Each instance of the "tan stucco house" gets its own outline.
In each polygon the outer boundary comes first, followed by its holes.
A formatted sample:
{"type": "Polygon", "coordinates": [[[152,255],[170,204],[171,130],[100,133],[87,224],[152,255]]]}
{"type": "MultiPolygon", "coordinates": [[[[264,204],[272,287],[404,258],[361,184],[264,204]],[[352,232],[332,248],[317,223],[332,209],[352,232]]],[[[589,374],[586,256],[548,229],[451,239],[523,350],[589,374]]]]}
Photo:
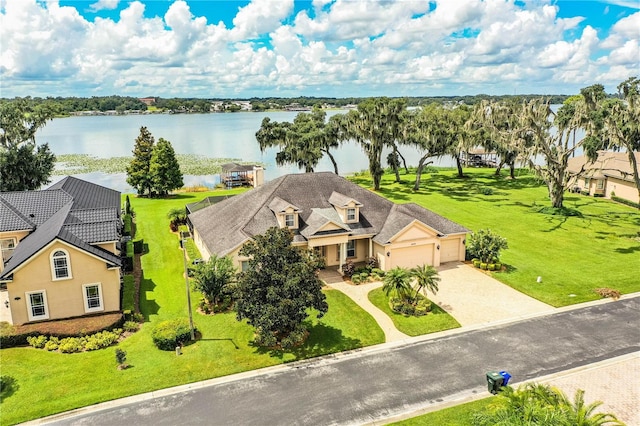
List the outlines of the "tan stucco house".
{"type": "Polygon", "coordinates": [[[120,192],[71,177],[67,177],[47,189],[38,191],[0,192],[0,288],[2,319],[17,325],[46,320],[63,319],[99,313],[115,312],[121,310],[121,263],[118,246],[122,227],[120,215],[120,192]]]}
{"type": "MultiPolygon", "coordinates": [[[[610,199],[612,195],[640,204],[640,198],[633,177],[633,172],[628,152],[599,151],[597,159],[591,163],[584,155],[569,159],[568,170],[572,175],[576,175],[572,184],[574,190],[587,193],[592,196],[602,196],[610,199]]],[[[640,164],[640,152],[635,152],[636,163],[640,164]]]]}
{"type": "Polygon", "coordinates": [[[231,257],[239,269],[247,265],[238,252],[244,243],[274,226],[291,229],[294,235],[293,244],[316,250],[324,257],[327,266],[342,266],[347,260],[361,262],[372,256],[377,259],[381,269],[388,270],[397,266],[412,267],[424,264],[438,266],[442,263],[465,260],[465,239],[468,229],[416,204],[396,204],[333,173],[323,172],[285,175],[240,195],[221,200],[188,215],[194,240],[204,258],[208,259],[213,254],[231,257]]]}

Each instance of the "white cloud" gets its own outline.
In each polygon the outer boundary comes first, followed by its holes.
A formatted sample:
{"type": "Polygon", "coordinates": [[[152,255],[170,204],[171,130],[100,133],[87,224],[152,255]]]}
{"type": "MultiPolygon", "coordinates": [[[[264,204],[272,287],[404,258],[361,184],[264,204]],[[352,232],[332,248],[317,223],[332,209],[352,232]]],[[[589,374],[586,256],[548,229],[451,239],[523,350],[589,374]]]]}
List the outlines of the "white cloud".
{"type": "Polygon", "coordinates": [[[89,5],[89,9],[94,12],[96,12],[102,10],[111,10],[116,9],[119,3],[119,0],[100,0],[95,3],[89,5]]]}
{"type": "MultiPolygon", "coordinates": [[[[517,87],[519,93],[560,91],[568,94],[595,82],[614,85],[638,71],[640,11],[621,19],[612,27],[604,41],[590,25],[578,32],[584,17],[558,18],[558,6],[528,1],[525,6],[502,0],[411,1],[313,0],[312,11],[302,11],[294,15],[293,0],[255,0],[238,11],[229,29],[224,23],[210,24],[205,17],[195,16],[188,5],[194,0],[171,0],[163,16],[145,17],[145,4],[138,0],[127,4],[116,19],[98,17],[88,22],[74,7],[61,7],[56,1],[0,0],[0,77],[3,83],[3,96],[120,94],[207,97],[317,94],[330,96],[405,95],[437,94],[441,91],[454,90],[458,93],[511,93],[517,87]]],[[[95,7],[106,7],[115,4],[100,0],[95,7]]]]}
{"type": "Polygon", "coordinates": [[[252,0],[251,4],[239,9],[238,13],[233,20],[234,27],[231,33],[234,40],[251,39],[276,30],[281,24],[293,11],[293,0],[252,0]]]}

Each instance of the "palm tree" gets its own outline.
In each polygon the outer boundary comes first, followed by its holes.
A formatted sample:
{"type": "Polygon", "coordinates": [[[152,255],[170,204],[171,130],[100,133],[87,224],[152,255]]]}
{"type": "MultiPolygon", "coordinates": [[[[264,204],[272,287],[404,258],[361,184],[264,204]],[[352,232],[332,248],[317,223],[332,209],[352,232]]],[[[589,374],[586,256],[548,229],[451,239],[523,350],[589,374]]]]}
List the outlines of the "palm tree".
{"type": "Polygon", "coordinates": [[[584,390],[577,390],[573,403],[560,389],[547,385],[532,382],[515,389],[510,386],[503,387],[495,402],[487,411],[475,413],[472,424],[476,426],[491,426],[502,425],[506,426],[531,425],[586,426],[623,425],[613,414],[593,412],[602,402],[596,402],[588,405],[584,403],[584,390]]]}
{"type": "Polygon", "coordinates": [[[414,300],[416,300],[418,295],[421,293],[426,297],[427,295],[427,291],[429,291],[435,295],[438,290],[438,284],[441,280],[436,269],[430,265],[421,265],[411,269],[410,273],[416,282],[414,300]]]}
{"type": "Polygon", "coordinates": [[[401,301],[409,301],[412,297],[411,276],[409,270],[406,268],[400,267],[396,267],[385,273],[383,281],[383,285],[382,289],[388,297],[392,293],[401,301]]]}

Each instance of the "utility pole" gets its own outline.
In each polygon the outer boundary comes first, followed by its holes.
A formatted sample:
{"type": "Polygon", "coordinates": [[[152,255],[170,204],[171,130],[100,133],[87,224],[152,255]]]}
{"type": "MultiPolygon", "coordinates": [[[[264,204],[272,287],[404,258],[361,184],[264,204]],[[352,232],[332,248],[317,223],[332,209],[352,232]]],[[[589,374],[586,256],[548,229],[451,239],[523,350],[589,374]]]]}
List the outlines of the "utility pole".
{"type": "Polygon", "coordinates": [[[190,325],[190,336],[192,341],[195,341],[195,336],[193,320],[191,302],[188,274],[186,254],[186,246],[185,248],[186,240],[181,236],[180,243],[183,253],[185,280],[186,291],[188,308],[190,325]]]}

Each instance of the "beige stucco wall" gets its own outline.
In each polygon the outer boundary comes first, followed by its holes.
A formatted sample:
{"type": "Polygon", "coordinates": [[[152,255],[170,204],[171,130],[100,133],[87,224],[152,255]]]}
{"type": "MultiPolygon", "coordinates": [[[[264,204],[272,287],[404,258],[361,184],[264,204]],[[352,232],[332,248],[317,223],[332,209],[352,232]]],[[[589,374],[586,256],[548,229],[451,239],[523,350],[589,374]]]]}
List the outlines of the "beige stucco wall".
{"type": "Polygon", "coordinates": [[[39,253],[30,261],[14,272],[12,281],[7,283],[12,316],[14,325],[29,322],[26,292],[45,290],[47,300],[49,319],[60,319],[86,315],[83,293],[83,284],[101,284],[101,288],[103,312],[111,312],[120,310],[120,268],[107,269],[106,262],[60,241],[55,241],[39,253]],[[69,255],[72,279],[52,281],[51,254],[60,249],[65,250],[69,255]]]}
{"type": "Polygon", "coordinates": [[[116,243],[115,241],[113,242],[108,242],[97,244],[96,245],[96,246],[104,249],[116,255],[120,255],[120,254],[116,248],[116,243]]]}
{"type": "Polygon", "coordinates": [[[204,243],[198,231],[194,228],[193,231],[193,239],[196,246],[200,252],[201,255],[203,260],[208,261],[208,260],[211,256],[210,252],[204,243]]]}
{"type": "Polygon", "coordinates": [[[626,181],[612,177],[608,177],[606,187],[606,197],[609,198],[611,197],[611,192],[615,192],[615,196],[629,200],[636,203],[640,202],[640,199],[638,194],[638,190],[632,182],[626,181]]]}
{"type": "MultiPolygon", "coordinates": [[[[0,232],[0,239],[14,239],[16,243],[16,247],[18,246],[21,240],[29,234],[29,231],[7,231],[3,232],[0,232]]],[[[0,252],[0,273],[4,268],[4,261],[7,259],[3,259],[1,251],[0,252]]]]}

